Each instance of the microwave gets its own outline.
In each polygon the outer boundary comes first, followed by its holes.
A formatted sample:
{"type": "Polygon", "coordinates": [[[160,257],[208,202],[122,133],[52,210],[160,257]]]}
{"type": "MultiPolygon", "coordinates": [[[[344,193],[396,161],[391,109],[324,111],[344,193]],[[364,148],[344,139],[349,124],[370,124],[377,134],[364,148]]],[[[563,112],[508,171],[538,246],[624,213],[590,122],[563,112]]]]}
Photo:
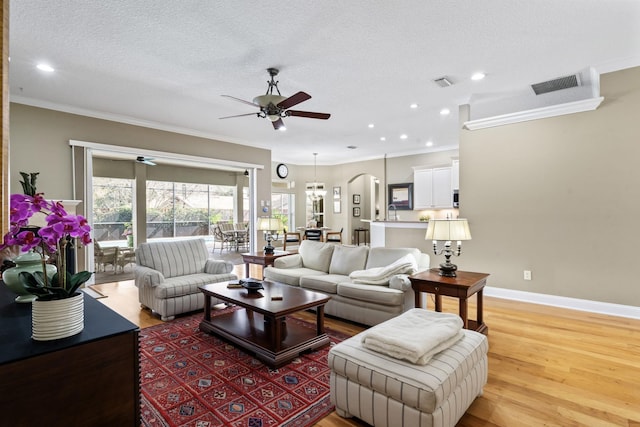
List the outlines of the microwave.
{"type": "Polygon", "coordinates": [[[455,189],[457,190],[453,190],[453,207],[455,208],[459,208],[459,190],[455,189]]]}

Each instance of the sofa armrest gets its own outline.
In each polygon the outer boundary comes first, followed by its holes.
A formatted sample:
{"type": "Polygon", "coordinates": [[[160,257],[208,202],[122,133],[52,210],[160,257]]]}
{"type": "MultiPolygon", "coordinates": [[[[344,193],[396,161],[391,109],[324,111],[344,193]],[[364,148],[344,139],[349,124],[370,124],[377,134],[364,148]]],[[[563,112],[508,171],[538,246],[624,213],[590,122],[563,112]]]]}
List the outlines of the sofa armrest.
{"type": "Polygon", "coordinates": [[[154,287],[159,285],[163,283],[165,279],[164,275],[159,271],[148,267],[137,265],[135,268],[134,277],[135,275],[135,284],[139,289],[141,285],[154,287]]]}
{"type": "Polygon", "coordinates": [[[279,268],[299,268],[303,267],[302,256],[299,254],[292,254],[281,257],[274,259],[274,267],[279,268]]]}
{"type": "Polygon", "coordinates": [[[226,261],[221,260],[207,259],[204,269],[204,272],[210,274],[222,274],[229,273],[233,271],[234,267],[233,263],[226,261]]]}
{"type": "Polygon", "coordinates": [[[404,291],[411,289],[411,283],[409,279],[409,275],[405,274],[397,274],[392,277],[389,282],[389,288],[404,291]]]}

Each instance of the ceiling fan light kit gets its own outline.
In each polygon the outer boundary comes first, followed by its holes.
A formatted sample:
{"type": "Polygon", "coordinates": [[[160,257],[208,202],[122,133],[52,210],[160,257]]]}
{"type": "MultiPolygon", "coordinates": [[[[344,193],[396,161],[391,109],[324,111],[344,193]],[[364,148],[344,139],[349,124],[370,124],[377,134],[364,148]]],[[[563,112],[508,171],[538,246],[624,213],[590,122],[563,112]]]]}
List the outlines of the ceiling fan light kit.
{"type": "Polygon", "coordinates": [[[255,115],[260,118],[265,118],[272,122],[274,129],[278,130],[285,129],[283,118],[292,116],[327,120],[331,114],[294,110],[288,110],[292,107],[311,98],[310,94],[300,91],[289,97],[282,96],[278,87],[279,82],[274,79],[278,74],[279,70],[275,68],[267,68],[271,78],[268,82],[267,92],[263,95],[256,96],[251,102],[247,101],[228,95],[221,95],[223,96],[259,108],[259,112],[231,116],[219,117],[223,119],[255,115]]]}

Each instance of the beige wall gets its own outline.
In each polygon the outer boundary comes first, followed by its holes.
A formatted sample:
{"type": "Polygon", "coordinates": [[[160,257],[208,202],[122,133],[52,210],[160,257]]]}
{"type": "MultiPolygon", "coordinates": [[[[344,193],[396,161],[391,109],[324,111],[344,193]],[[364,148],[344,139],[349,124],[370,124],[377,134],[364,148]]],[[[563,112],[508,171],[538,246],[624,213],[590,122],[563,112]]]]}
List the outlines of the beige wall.
{"type": "Polygon", "coordinates": [[[11,192],[21,191],[19,171],[39,172],[38,190],[45,193],[48,198],[72,199],[72,176],[70,140],[74,140],[168,152],[174,152],[190,155],[264,165],[265,169],[257,171],[257,199],[268,199],[271,191],[267,178],[271,176],[271,151],[267,150],[125,124],[18,104],[12,102],[10,114],[11,124],[10,177],[11,192]]]}
{"type": "MultiPolygon", "coordinates": [[[[386,178],[385,174],[385,159],[380,159],[329,166],[318,165],[317,170],[318,182],[323,182],[330,198],[333,186],[340,186],[342,195],[341,199],[342,205],[341,213],[333,215],[332,199],[328,200],[325,209],[325,223],[335,231],[344,228],[343,239],[348,242],[351,237],[351,229],[364,225],[360,220],[352,216],[352,196],[354,192],[363,195],[361,206],[363,215],[360,219],[369,219],[369,200],[365,200],[365,195],[369,194],[369,190],[362,181],[362,175],[371,175],[379,179],[380,198],[378,206],[381,219],[386,217],[386,182],[393,183],[413,182],[413,166],[450,166],[453,160],[459,157],[458,149],[439,152],[387,158],[386,163],[386,178]]],[[[275,175],[275,168],[278,162],[273,162],[272,167],[272,180],[277,183],[287,181],[294,184],[289,190],[276,190],[282,192],[292,192],[296,194],[296,226],[304,225],[305,202],[304,189],[306,182],[313,182],[313,166],[288,164],[289,168],[289,175],[284,181],[275,175]]],[[[418,221],[423,211],[399,211],[402,220],[411,221],[418,221]]],[[[455,212],[454,210],[429,212],[433,217],[444,217],[445,212],[455,212]]]]}
{"type": "Polygon", "coordinates": [[[640,194],[637,189],[640,179],[640,143],[638,125],[640,106],[640,67],[601,76],[601,93],[605,100],[597,110],[593,111],[475,131],[462,131],[460,147],[460,173],[461,215],[469,218],[473,240],[464,244],[462,257],[455,260],[460,269],[490,273],[489,286],[636,306],[640,306],[640,290],[634,269],[640,254],[636,245],[640,234],[640,194]],[[524,269],[532,271],[533,281],[523,281],[524,269]]]}

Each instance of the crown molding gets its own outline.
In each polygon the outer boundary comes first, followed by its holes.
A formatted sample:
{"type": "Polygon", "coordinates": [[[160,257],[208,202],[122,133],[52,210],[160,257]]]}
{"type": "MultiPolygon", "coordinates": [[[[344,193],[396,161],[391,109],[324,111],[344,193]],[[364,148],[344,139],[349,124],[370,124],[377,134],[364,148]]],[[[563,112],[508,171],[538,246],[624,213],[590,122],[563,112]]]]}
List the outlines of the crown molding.
{"type": "Polygon", "coordinates": [[[467,121],[463,123],[463,128],[469,130],[475,130],[527,121],[540,119],[581,112],[595,110],[601,103],[605,97],[597,97],[583,100],[560,104],[496,116],[467,121]]]}

